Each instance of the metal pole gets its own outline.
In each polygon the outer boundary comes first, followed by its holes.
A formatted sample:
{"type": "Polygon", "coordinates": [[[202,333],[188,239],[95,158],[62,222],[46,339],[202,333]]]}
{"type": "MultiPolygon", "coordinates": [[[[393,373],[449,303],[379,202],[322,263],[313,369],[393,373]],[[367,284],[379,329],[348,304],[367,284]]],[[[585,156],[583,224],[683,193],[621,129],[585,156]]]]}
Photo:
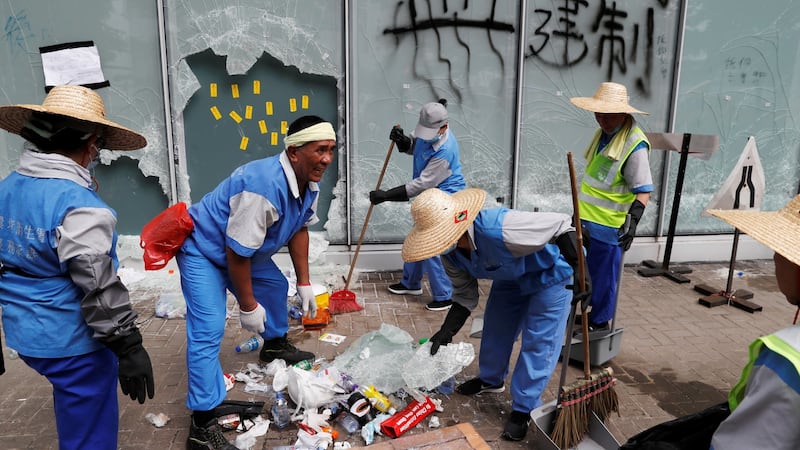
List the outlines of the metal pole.
{"type": "Polygon", "coordinates": [[[518,184],[521,133],[522,125],[522,98],[524,86],[524,60],[526,16],[527,4],[527,0],[522,0],[520,3],[518,39],[518,49],[516,95],[515,122],[514,127],[512,165],[512,175],[510,191],[511,196],[510,207],[515,208],[518,202],[517,188],[518,184]]]}
{"type": "Polygon", "coordinates": [[[166,145],[169,160],[168,165],[170,180],[170,186],[171,192],[169,196],[170,204],[174,204],[178,202],[178,198],[176,174],[175,166],[180,163],[175,154],[173,136],[171,106],[169,80],[168,65],[168,51],[166,41],[166,27],[163,0],[157,0],[157,8],[159,39],[162,85],[162,93],[165,118],[166,145]]]}

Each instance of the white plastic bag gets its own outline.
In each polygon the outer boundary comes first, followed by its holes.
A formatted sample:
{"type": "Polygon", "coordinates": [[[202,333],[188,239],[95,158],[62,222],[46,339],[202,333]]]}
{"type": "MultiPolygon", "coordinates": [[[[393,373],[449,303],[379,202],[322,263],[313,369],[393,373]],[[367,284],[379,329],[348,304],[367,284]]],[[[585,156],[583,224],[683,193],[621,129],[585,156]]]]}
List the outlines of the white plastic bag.
{"type": "MultiPolygon", "coordinates": [[[[291,366],[286,369],[286,388],[291,398],[298,407],[307,409],[320,407],[331,403],[337,395],[345,392],[336,383],[336,382],[323,371],[314,372],[291,366]]],[[[280,378],[276,373],[276,379],[280,378]]]]}

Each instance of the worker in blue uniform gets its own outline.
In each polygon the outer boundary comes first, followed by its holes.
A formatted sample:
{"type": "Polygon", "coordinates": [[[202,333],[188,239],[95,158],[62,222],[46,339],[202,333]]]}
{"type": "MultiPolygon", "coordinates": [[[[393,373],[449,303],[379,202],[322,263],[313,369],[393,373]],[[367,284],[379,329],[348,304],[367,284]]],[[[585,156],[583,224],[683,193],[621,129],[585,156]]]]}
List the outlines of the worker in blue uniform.
{"type": "Polygon", "coordinates": [[[42,105],[0,106],[0,127],[27,140],[17,169],[0,182],[0,301],[7,345],[17,351],[21,360],[47,379],[53,385],[53,401],[59,450],[100,449],[117,450],[119,413],[117,381],[124,393],[140,403],[154,396],[154,382],[151,362],[136,322],[138,316],[132,307],[127,289],[118,276],[116,213],[97,195],[91,169],[98,162],[100,149],[135,150],[148,145],[143,136],[107,119],[102,99],[98,93],[86,87],[67,85],[52,87],[42,105]]]}
{"type": "MultiPolygon", "coordinates": [[[[454,193],[466,187],[459,158],[459,146],[454,134],[450,128],[445,98],[438,101],[427,103],[421,108],[418,122],[411,137],[405,135],[403,129],[398,126],[393,127],[389,136],[401,152],[413,155],[413,179],[407,183],[388,190],[377,190],[370,192],[370,201],[374,205],[387,201],[407,201],[427,189],[436,187],[448,193],[454,193]]],[[[394,294],[422,295],[422,275],[427,274],[433,300],[427,304],[426,309],[434,311],[443,311],[451,308],[452,285],[444,270],[439,255],[420,261],[404,263],[401,282],[390,285],[387,289],[394,294]]]]}
{"type": "Polygon", "coordinates": [[[316,116],[302,116],[289,125],[284,151],[272,157],[256,160],[241,166],[188,210],[195,227],[185,240],[177,257],[183,293],[186,300],[188,391],[186,403],[192,414],[188,444],[189,449],[236,448],[226,442],[216,421],[215,409],[226,397],[222,368],[218,357],[225,327],[227,290],[233,294],[239,306],[239,319],[243,328],[261,335],[265,341],[258,357],[265,363],[281,358],[289,365],[315,358],[312,353],[300,350],[288,341],[287,279],[271,257],[286,245],[297,276],[297,293],[302,301],[304,314],[315,317],[316,302],[310,280],[308,258],[309,235],[307,227],[319,221],[316,214],[320,179],[333,160],[337,137],[331,124],[316,116]]]}
{"type": "Polygon", "coordinates": [[[570,215],[557,213],[529,212],[499,207],[482,209],[486,193],[478,189],[465,189],[451,195],[434,188],[421,193],[412,204],[411,212],[415,225],[405,240],[402,249],[403,260],[412,262],[440,254],[444,267],[453,283],[453,304],[440,328],[431,338],[431,354],[437,353],[440,346],[450,343],[479,302],[478,279],[493,279],[485,310],[478,376],[457,386],[456,391],[464,395],[504,391],[514,342],[521,334],[521,348],[511,380],[512,409],[502,435],[506,440],[523,440],[531,422],[530,412],[541,405],[541,396],[555,368],[563,342],[572,297],[581,301],[591,294],[591,281],[587,278],[584,291],[571,279],[578,262],[577,236],[570,215]]]}

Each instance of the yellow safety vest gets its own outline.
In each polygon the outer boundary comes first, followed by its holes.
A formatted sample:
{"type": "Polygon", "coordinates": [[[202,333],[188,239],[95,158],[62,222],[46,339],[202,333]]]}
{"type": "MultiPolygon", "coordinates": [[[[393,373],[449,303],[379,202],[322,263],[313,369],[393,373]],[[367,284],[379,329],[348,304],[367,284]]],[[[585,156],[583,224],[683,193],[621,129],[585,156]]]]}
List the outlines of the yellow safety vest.
{"type": "Polygon", "coordinates": [[[744,397],[748,380],[754,364],[759,355],[763,346],[767,347],[772,351],[787,359],[795,368],[800,374],[800,327],[793,326],[779,331],[773,334],[761,337],[757,339],[750,345],[749,350],[750,360],[743,370],[742,374],[739,381],[730,392],[728,400],[731,411],[734,411],[744,397]]]}
{"type": "Polygon", "coordinates": [[[629,117],[623,127],[611,140],[601,152],[596,151],[602,129],[597,131],[593,140],[587,149],[585,156],[588,162],[582,182],[579,197],[580,214],[582,219],[617,229],[623,225],[628,211],[636,196],[630,189],[622,174],[622,168],[624,163],[636,147],[643,142],[647,143],[649,152],[649,143],[642,129],[629,117]]]}

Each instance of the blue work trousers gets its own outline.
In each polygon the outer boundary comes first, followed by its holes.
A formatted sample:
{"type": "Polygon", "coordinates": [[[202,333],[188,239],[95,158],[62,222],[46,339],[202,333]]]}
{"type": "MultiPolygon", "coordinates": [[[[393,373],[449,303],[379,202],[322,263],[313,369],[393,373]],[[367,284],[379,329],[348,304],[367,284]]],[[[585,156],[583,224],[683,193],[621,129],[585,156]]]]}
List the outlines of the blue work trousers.
{"type": "Polygon", "coordinates": [[[542,405],[541,396],[555,368],[563,345],[572,291],[565,288],[570,279],[530,294],[522,294],[516,281],[494,281],[486,304],[481,345],[479,355],[479,379],[492,385],[503,383],[509,372],[510,359],[516,338],[521,335],[521,347],[511,380],[510,389],[513,411],[529,412],[542,405]]]}
{"type": "Polygon", "coordinates": [[[617,295],[620,264],[622,257],[622,249],[617,245],[591,239],[586,261],[592,284],[591,310],[589,316],[591,323],[600,324],[610,321],[614,317],[617,295]]]}
{"type": "Polygon", "coordinates": [[[416,262],[404,263],[403,270],[402,284],[410,289],[419,289],[422,285],[421,283],[424,273],[427,273],[432,295],[433,301],[442,301],[451,299],[452,293],[452,284],[443,267],[441,260],[438,255],[428,259],[416,262]]]}
{"type": "MultiPolygon", "coordinates": [[[[225,329],[227,309],[227,290],[232,289],[226,268],[220,268],[203,256],[188,238],[177,257],[180,272],[182,289],[187,308],[186,317],[187,339],[186,361],[188,372],[188,391],[186,406],[192,410],[206,411],[215,408],[225,399],[226,395],[222,368],[218,357],[225,329]]],[[[251,275],[255,299],[266,309],[265,332],[261,334],[265,341],[286,335],[288,329],[288,313],[287,302],[288,282],[274,262],[270,260],[256,267],[251,267],[251,275]]]]}
{"type": "Polygon", "coordinates": [[[59,445],[59,450],[116,450],[118,441],[119,413],[117,392],[118,372],[118,359],[112,351],[105,347],[97,351],[82,355],[60,358],[37,358],[20,355],[21,359],[30,367],[48,379],[53,387],[53,401],[59,445]]]}

